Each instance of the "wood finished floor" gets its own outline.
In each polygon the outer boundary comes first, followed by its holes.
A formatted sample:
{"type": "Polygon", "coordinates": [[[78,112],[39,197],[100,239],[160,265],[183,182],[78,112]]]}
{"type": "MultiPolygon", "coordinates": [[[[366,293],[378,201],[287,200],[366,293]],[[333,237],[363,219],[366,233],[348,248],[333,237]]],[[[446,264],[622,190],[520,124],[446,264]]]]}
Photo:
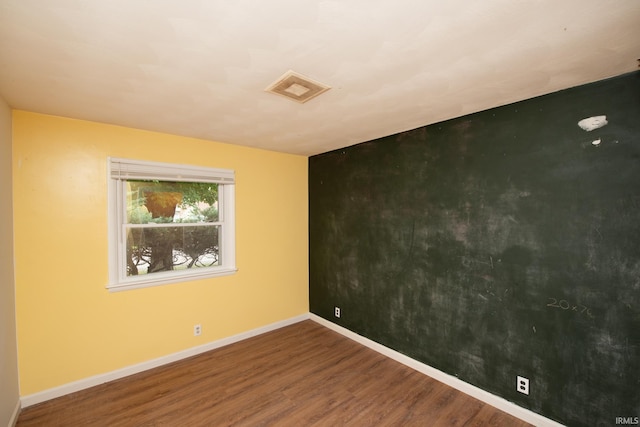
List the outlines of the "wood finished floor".
{"type": "Polygon", "coordinates": [[[25,408],[19,416],[17,427],[38,426],[296,426],[528,426],[528,424],[390,359],[312,321],[305,321],[181,361],[25,408]]]}

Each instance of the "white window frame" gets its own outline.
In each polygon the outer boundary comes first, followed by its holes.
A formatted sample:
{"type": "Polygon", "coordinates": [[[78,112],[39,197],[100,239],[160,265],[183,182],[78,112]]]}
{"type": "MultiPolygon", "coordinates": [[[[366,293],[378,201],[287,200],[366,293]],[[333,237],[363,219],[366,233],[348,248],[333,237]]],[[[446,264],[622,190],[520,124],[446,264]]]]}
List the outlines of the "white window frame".
{"type": "Polygon", "coordinates": [[[229,275],[237,272],[235,256],[235,172],[231,170],[118,158],[109,157],[108,162],[108,210],[109,232],[109,282],[106,288],[112,291],[119,291],[207,278],[229,275]],[[126,276],[126,238],[124,228],[126,217],[126,184],[127,180],[150,180],[188,182],[206,182],[218,184],[220,235],[220,253],[221,265],[202,268],[158,272],[148,275],[126,276]]]}

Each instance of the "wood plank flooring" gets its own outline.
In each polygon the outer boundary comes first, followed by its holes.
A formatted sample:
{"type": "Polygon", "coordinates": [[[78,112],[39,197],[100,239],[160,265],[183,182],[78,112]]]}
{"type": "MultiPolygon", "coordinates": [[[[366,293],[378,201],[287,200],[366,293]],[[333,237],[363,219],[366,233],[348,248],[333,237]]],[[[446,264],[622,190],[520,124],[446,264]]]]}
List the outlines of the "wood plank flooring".
{"type": "Polygon", "coordinates": [[[527,426],[530,425],[390,359],[312,321],[305,321],[287,327],[171,364],[25,408],[19,416],[17,427],[40,426],[332,426],[527,426]]]}

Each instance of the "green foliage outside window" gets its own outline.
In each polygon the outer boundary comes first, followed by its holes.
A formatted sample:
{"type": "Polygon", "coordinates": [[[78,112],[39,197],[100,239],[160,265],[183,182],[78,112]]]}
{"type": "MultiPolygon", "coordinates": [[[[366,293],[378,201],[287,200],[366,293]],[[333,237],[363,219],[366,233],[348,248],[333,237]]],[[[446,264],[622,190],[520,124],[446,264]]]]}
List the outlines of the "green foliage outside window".
{"type": "Polygon", "coordinates": [[[206,267],[219,264],[219,225],[215,223],[219,220],[218,209],[218,185],[208,183],[147,181],[128,181],[127,208],[127,236],[126,240],[127,276],[179,269],[206,267]]]}

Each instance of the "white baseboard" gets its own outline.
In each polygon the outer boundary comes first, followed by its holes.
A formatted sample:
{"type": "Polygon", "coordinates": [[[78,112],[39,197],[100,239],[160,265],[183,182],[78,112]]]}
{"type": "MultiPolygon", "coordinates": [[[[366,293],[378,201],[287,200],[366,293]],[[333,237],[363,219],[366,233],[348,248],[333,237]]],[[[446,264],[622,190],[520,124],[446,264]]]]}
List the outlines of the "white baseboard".
{"type": "Polygon", "coordinates": [[[55,398],[128,376],[203,353],[287,326],[309,319],[309,313],[287,319],[219,340],[148,361],[133,365],[107,373],[94,376],[60,386],[22,397],[19,403],[24,408],[55,398]]]}
{"type": "Polygon", "coordinates": [[[21,411],[21,402],[22,401],[18,400],[15,407],[11,417],[9,420],[8,427],[15,427],[18,419],[18,417],[21,411]]]}
{"type": "Polygon", "coordinates": [[[488,392],[441,371],[373,341],[314,314],[310,313],[310,319],[338,333],[409,367],[441,382],[513,416],[536,426],[543,427],[562,427],[562,425],[541,415],[519,406],[502,398],[488,392]]]}

